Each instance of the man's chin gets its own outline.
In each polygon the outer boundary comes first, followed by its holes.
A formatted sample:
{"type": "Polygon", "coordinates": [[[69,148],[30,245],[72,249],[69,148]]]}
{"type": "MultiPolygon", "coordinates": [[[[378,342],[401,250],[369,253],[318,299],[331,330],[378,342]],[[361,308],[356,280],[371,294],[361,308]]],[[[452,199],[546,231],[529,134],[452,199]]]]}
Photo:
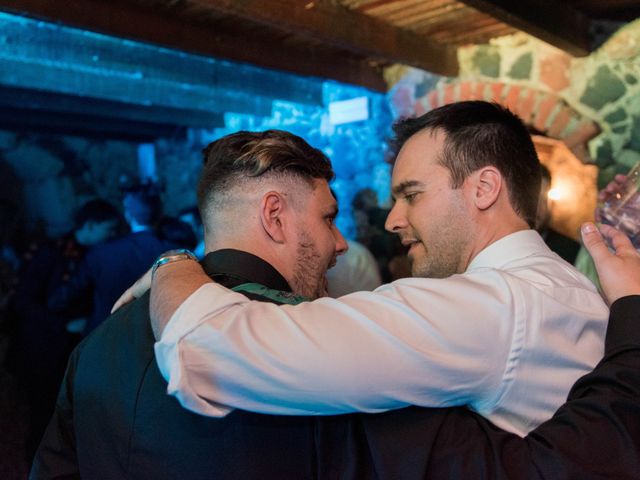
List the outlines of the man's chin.
{"type": "Polygon", "coordinates": [[[422,262],[416,261],[416,258],[408,257],[409,261],[409,265],[412,277],[419,278],[430,278],[430,270],[428,265],[426,265],[422,262]]]}

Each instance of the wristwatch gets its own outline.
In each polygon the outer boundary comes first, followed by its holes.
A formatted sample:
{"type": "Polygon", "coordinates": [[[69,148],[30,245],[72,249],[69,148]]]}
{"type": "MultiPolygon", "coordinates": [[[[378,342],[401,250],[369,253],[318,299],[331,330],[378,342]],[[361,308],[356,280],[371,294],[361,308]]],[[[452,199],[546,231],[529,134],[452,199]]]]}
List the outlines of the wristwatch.
{"type": "Polygon", "coordinates": [[[156,270],[161,266],[170,263],[183,260],[189,260],[198,261],[197,257],[190,251],[187,249],[174,249],[163,253],[155,260],[152,266],[152,279],[155,274],[156,270]]]}

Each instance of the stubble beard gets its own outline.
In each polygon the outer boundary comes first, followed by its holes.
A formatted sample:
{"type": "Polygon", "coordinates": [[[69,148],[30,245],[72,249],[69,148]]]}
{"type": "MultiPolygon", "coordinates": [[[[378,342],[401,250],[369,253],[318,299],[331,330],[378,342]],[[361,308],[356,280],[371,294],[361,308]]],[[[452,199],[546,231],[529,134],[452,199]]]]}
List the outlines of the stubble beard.
{"type": "MultiPolygon", "coordinates": [[[[459,272],[458,271],[458,262],[450,256],[443,256],[441,251],[437,256],[428,253],[426,254],[432,256],[417,261],[410,257],[409,259],[412,275],[413,277],[432,278],[437,279],[446,278],[459,272]]],[[[429,249],[430,251],[437,250],[439,246],[437,245],[429,249]]]]}
{"type": "Polygon", "coordinates": [[[323,265],[320,254],[309,236],[306,234],[302,234],[296,250],[296,258],[293,276],[292,285],[293,292],[313,300],[327,295],[326,288],[326,275],[327,265],[323,265]]]}
{"type": "Polygon", "coordinates": [[[470,232],[465,228],[456,222],[452,222],[433,230],[437,232],[429,242],[428,246],[421,240],[423,251],[423,256],[419,258],[409,257],[410,266],[413,277],[432,278],[440,279],[449,277],[458,273],[462,273],[461,268],[461,257],[463,253],[467,248],[470,232]]]}

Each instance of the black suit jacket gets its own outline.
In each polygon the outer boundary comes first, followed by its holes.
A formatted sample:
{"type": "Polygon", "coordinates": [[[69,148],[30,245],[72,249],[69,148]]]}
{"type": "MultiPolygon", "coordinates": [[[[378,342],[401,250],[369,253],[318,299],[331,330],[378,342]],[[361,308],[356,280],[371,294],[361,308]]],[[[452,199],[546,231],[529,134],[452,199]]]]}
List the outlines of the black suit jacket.
{"type": "Polygon", "coordinates": [[[357,464],[363,475],[350,478],[410,479],[574,479],[578,480],[603,479],[640,479],[640,296],[629,296],[612,304],[605,346],[605,356],[592,372],[579,379],[570,391],[567,402],[547,421],[523,438],[500,430],[485,419],[464,409],[428,409],[415,407],[366,417],[364,435],[368,450],[358,459],[352,458],[350,464],[357,464]]]}
{"type": "MultiPolygon", "coordinates": [[[[54,415],[37,454],[31,474],[32,479],[65,478],[140,478],[329,479],[510,478],[567,478],[569,472],[585,478],[606,468],[621,478],[632,478],[640,464],[637,458],[640,381],[637,377],[640,354],[640,329],[630,328],[632,318],[614,319],[605,361],[572,390],[572,399],[553,421],[540,427],[524,440],[495,428],[488,421],[465,409],[429,409],[413,407],[377,415],[354,414],[331,417],[287,417],[260,415],[237,411],[222,419],[205,418],[182,409],[174,399],[165,394],[166,385],[157,368],[153,354],[153,339],[149,325],[147,297],[115,314],[79,346],[71,359],[54,415]],[[597,461],[601,451],[609,452],[632,451],[637,455],[605,464],[597,461]]],[[[241,252],[220,251],[205,258],[205,269],[218,281],[229,286],[251,280],[276,289],[286,288],[286,283],[267,263],[241,252]]],[[[640,296],[629,304],[638,308],[640,296]]]]}

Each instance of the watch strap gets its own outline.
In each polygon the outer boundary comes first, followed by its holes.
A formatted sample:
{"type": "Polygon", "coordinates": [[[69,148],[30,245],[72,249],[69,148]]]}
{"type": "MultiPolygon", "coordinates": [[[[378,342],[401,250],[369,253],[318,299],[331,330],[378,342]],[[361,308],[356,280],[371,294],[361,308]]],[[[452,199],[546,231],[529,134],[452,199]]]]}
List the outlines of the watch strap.
{"type": "Polygon", "coordinates": [[[197,257],[190,251],[187,249],[174,249],[163,253],[155,260],[152,266],[152,279],[155,274],[156,270],[160,267],[169,263],[185,260],[191,260],[198,261],[197,257]]]}

